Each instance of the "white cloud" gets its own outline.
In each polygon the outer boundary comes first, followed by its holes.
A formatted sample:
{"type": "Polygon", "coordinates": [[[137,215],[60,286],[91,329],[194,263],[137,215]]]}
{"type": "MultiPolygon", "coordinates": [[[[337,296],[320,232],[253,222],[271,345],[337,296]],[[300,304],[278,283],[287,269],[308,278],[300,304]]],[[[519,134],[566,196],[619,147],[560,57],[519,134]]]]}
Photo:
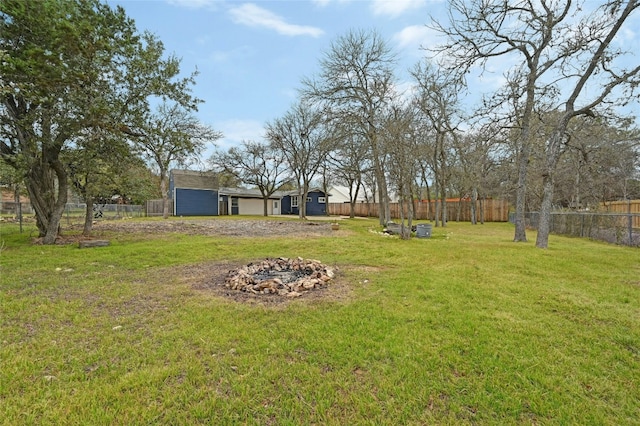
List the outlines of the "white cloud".
{"type": "Polygon", "coordinates": [[[325,7],[329,5],[331,3],[336,3],[334,2],[341,3],[347,3],[353,0],[312,0],[312,2],[316,5],[320,7],[325,7]]]}
{"type": "Polygon", "coordinates": [[[310,26],[304,26],[287,23],[284,18],[266,9],[260,7],[252,3],[246,3],[238,7],[231,8],[229,11],[233,21],[238,24],[241,24],[252,27],[260,27],[274,30],[280,34],[290,36],[309,35],[307,36],[318,37],[324,34],[323,30],[319,28],[310,26]]]}
{"type": "Polygon", "coordinates": [[[188,8],[191,9],[197,9],[204,8],[208,9],[213,10],[217,9],[216,0],[165,0],[170,4],[175,6],[188,8]]]}
{"type": "MultiPolygon", "coordinates": [[[[440,35],[435,31],[423,25],[415,25],[406,27],[399,32],[393,35],[393,39],[398,45],[401,48],[414,48],[418,52],[420,48],[427,49],[431,47],[435,47],[437,39],[440,35]]],[[[421,55],[424,56],[423,52],[421,55]]]]}
{"type": "Polygon", "coordinates": [[[374,15],[382,15],[389,16],[393,18],[397,17],[410,10],[422,8],[426,4],[426,0],[373,0],[371,7],[374,15]]]}

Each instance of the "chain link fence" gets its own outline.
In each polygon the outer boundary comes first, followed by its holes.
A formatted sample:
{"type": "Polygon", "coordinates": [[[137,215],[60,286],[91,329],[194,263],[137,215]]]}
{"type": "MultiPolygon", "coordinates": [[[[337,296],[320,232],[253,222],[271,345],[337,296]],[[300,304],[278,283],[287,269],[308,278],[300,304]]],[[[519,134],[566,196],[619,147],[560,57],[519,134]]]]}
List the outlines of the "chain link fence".
{"type": "MultiPolygon", "coordinates": [[[[94,204],[92,210],[93,218],[97,220],[100,219],[121,219],[126,218],[141,217],[145,216],[145,212],[143,206],[139,205],[117,204],[94,204]]],[[[77,221],[80,218],[83,222],[86,212],[86,204],[82,203],[67,203],[65,209],[64,217],[69,222],[77,221]]]]}
{"type": "MultiPolygon", "coordinates": [[[[640,214],[634,213],[601,213],[579,212],[555,212],[551,214],[550,233],[588,238],[615,244],[626,245],[634,247],[640,247],[640,214]]],[[[537,230],[540,212],[530,212],[525,214],[526,226],[537,230]]],[[[515,213],[510,213],[509,219],[510,223],[515,223],[515,213]]]]}

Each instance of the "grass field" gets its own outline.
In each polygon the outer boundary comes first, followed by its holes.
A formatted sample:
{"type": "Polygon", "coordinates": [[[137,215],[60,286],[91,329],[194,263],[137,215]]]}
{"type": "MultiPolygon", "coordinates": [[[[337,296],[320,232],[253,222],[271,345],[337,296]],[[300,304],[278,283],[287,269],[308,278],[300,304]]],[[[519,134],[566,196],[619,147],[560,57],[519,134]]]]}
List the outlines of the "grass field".
{"type": "Polygon", "coordinates": [[[163,234],[109,233],[110,247],[79,249],[77,245],[45,246],[31,244],[30,229],[20,235],[16,225],[0,224],[0,425],[47,424],[131,425],[136,424],[295,425],[550,424],[613,425],[640,424],[640,250],[579,239],[551,236],[548,251],[534,248],[535,234],[529,233],[530,243],[512,243],[513,227],[508,224],[476,225],[451,223],[445,228],[434,228],[432,238],[406,241],[376,235],[374,220],[345,220],[332,236],[312,238],[289,237],[241,238],[163,234]],[[326,299],[299,299],[275,306],[237,302],[206,290],[189,271],[224,262],[245,262],[277,256],[314,258],[338,268],[339,298],[329,288],[326,299]]]}

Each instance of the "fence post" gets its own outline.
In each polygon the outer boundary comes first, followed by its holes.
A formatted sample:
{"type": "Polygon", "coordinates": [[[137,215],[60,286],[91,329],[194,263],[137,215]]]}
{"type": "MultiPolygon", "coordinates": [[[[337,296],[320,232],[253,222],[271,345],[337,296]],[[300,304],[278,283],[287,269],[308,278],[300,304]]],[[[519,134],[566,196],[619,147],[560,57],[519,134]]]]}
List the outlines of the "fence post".
{"type": "Polygon", "coordinates": [[[630,198],[626,201],[628,201],[628,223],[629,245],[630,246],[632,245],[633,229],[633,221],[631,211],[631,200],[630,198]]]}

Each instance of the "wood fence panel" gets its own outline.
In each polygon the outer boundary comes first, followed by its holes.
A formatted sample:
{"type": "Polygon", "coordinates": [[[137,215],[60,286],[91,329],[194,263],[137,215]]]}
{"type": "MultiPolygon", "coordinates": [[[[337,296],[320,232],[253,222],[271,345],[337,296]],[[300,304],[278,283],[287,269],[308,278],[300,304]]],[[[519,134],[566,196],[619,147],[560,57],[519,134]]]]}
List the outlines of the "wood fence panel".
{"type": "Polygon", "coordinates": [[[640,213],[640,200],[630,200],[628,201],[622,201],[604,202],[600,204],[601,210],[605,211],[609,213],[626,214],[630,213],[634,215],[632,227],[636,228],[640,228],[640,217],[638,216],[640,213]]]}
{"type": "MultiPolygon", "coordinates": [[[[509,205],[507,201],[503,200],[487,199],[489,200],[483,200],[484,218],[486,222],[508,222],[509,205]]],[[[448,201],[447,205],[448,221],[471,221],[471,202],[467,200],[460,201],[448,201]]],[[[424,201],[414,201],[415,220],[435,220],[435,201],[428,202],[424,201]]],[[[377,203],[357,203],[354,209],[356,217],[377,217],[379,206],[377,203]]],[[[350,216],[350,207],[349,203],[328,203],[328,211],[330,215],[350,216]]],[[[400,207],[398,203],[390,203],[390,210],[392,219],[400,219],[400,207]]],[[[478,219],[480,212],[480,202],[477,202],[477,209],[478,219]]],[[[405,207],[405,217],[407,216],[406,205],[405,207]]]]}
{"type": "MultiPolygon", "coordinates": [[[[145,205],[146,211],[147,216],[163,216],[163,199],[155,199],[153,200],[147,200],[145,205]]],[[[173,215],[173,203],[171,199],[169,202],[169,216],[173,215]]]]}

